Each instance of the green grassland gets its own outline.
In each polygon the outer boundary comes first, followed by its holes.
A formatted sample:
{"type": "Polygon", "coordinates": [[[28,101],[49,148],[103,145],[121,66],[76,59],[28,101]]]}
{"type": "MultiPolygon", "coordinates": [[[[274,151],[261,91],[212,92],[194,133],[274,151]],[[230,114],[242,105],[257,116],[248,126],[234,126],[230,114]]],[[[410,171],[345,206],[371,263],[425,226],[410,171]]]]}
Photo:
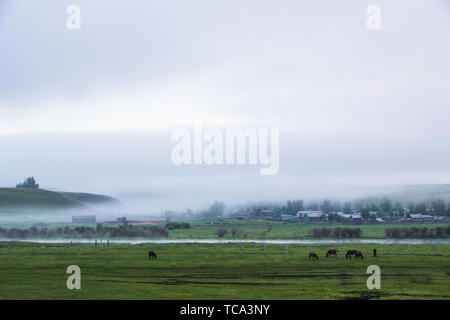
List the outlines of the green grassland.
{"type": "MultiPolygon", "coordinates": [[[[232,239],[236,240],[263,239],[317,239],[312,236],[312,229],[329,228],[329,229],[340,228],[358,228],[362,230],[361,239],[386,239],[385,230],[388,228],[411,228],[411,227],[432,229],[438,227],[448,228],[449,223],[408,223],[362,224],[358,225],[350,224],[313,223],[295,222],[284,223],[279,221],[272,221],[261,219],[248,219],[244,220],[234,219],[210,219],[208,220],[194,220],[188,221],[190,228],[169,228],[168,233],[168,237],[159,237],[162,239],[232,239]],[[228,232],[222,237],[218,236],[218,229],[224,229],[228,232]]],[[[25,229],[34,226],[45,226],[50,230],[58,228],[63,228],[67,226],[73,228],[82,226],[94,229],[96,228],[96,224],[58,222],[46,223],[38,221],[22,220],[15,219],[15,216],[2,216],[0,219],[0,226],[6,228],[14,228],[25,229]]],[[[147,228],[144,226],[127,226],[134,229],[147,228]]],[[[60,235],[59,238],[63,239],[67,239],[71,237],[70,235],[60,235]]],[[[104,226],[117,227],[117,225],[107,224],[99,222],[104,226]]],[[[93,239],[98,238],[101,236],[93,236],[93,239]]],[[[150,239],[159,239],[155,236],[150,239]]],[[[109,236],[104,236],[101,238],[109,238],[109,236]]],[[[39,239],[47,239],[47,237],[42,237],[39,239]]],[[[161,227],[166,227],[163,223],[161,227]]],[[[116,237],[113,239],[118,239],[121,237],[116,237]]],[[[51,239],[55,239],[54,235],[51,239]]]]}
{"type": "Polygon", "coordinates": [[[450,245],[439,245],[437,256],[435,245],[412,245],[410,255],[407,245],[388,245],[384,255],[382,245],[362,244],[360,249],[365,255],[365,260],[345,259],[344,252],[348,249],[356,249],[355,245],[339,245],[334,248],[341,251],[338,257],[324,258],[326,250],[335,246],[329,245],[289,245],[287,252],[285,245],[268,245],[264,254],[264,244],[244,243],[241,255],[239,244],[117,244],[108,246],[104,243],[97,246],[81,244],[47,244],[41,249],[42,244],[11,242],[9,251],[7,242],[0,242],[0,299],[446,299],[450,299],[450,245]],[[67,277],[66,270],[69,265],[78,265],[81,269],[81,290],[69,290],[66,286],[67,277]],[[369,290],[366,285],[367,277],[366,268],[374,264],[381,268],[381,289],[369,290]],[[320,258],[317,262],[307,258],[309,250],[317,252],[320,258]],[[155,250],[158,256],[157,260],[148,260],[147,250],[155,250]],[[378,248],[378,257],[371,257],[371,251],[374,246],[378,248]]]}
{"type": "Polygon", "coordinates": [[[98,203],[117,202],[115,199],[107,196],[93,194],[64,192],[55,192],[42,189],[26,188],[0,188],[0,210],[6,211],[31,210],[35,212],[41,210],[52,210],[78,208],[82,208],[88,204],[98,203]]]}
{"type": "Polygon", "coordinates": [[[439,226],[443,227],[447,227],[449,223],[422,223],[380,224],[364,224],[360,225],[346,224],[314,223],[291,222],[285,223],[278,221],[269,221],[261,219],[251,219],[243,220],[233,219],[213,220],[190,221],[191,228],[187,229],[179,229],[169,230],[169,238],[182,239],[197,238],[195,239],[218,238],[217,231],[220,229],[226,229],[228,233],[223,236],[223,239],[301,239],[311,237],[311,230],[317,228],[360,228],[362,231],[362,238],[376,238],[378,239],[385,238],[385,228],[421,227],[434,228],[439,226]],[[234,237],[231,230],[236,229],[236,234],[234,237]]]}

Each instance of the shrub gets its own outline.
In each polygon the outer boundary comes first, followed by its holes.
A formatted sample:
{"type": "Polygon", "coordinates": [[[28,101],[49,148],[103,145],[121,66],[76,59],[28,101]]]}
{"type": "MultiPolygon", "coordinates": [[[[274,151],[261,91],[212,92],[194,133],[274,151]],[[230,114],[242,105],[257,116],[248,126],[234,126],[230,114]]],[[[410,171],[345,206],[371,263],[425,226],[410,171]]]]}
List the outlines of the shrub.
{"type": "Polygon", "coordinates": [[[221,229],[223,228],[219,229],[218,228],[217,233],[218,237],[222,237],[228,233],[229,232],[225,229],[221,229]]]}
{"type": "Polygon", "coordinates": [[[166,227],[168,230],[179,229],[189,229],[191,227],[189,223],[185,222],[168,222],[167,224],[166,222],[166,227]]]}

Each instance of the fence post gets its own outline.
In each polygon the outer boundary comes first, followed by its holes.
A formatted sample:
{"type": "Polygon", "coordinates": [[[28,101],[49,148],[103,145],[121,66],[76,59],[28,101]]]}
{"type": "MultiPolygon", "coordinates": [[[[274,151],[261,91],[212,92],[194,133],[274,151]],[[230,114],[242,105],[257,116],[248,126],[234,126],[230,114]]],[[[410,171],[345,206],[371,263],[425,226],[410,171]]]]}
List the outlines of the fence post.
{"type": "Polygon", "coordinates": [[[242,243],[240,246],[240,254],[242,254],[242,243]]]}
{"type": "Polygon", "coordinates": [[[97,240],[95,240],[95,247],[97,247],[97,240]]]}
{"type": "Polygon", "coordinates": [[[266,243],[264,243],[264,255],[266,252],[266,243]]]}

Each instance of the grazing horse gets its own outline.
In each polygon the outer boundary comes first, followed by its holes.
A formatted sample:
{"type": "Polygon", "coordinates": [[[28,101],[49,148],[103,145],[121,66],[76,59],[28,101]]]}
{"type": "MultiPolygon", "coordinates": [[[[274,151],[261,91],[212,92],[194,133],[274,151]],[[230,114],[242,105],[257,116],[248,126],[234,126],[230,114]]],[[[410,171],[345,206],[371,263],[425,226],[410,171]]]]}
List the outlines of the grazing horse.
{"type": "Polygon", "coordinates": [[[326,257],[330,257],[328,256],[332,255],[336,256],[339,251],[335,249],[331,249],[327,251],[326,256],[326,257]]]}
{"type": "Polygon", "coordinates": [[[377,249],[375,248],[373,248],[373,256],[376,257],[377,249]]]}
{"type": "Polygon", "coordinates": [[[348,250],[346,254],[346,259],[349,258],[351,258],[352,255],[356,255],[357,251],[358,250],[348,250]]]}
{"type": "Polygon", "coordinates": [[[314,252],[310,252],[309,255],[310,260],[312,258],[318,260],[319,260],[319,259],[318,255],[314,252]]]}
{"type": "Polygon", "coordinates": [[[156,259],[157,257],[155,252],[153,251],[149,251],[148,255],[150,259],[152,258],[156,259]]]}
{"type": "Polygon", "coordinates": [[[364,257],[361,251],[356,251],[355,256],[355,258],[359,258],[364,259],[364,257]]]}

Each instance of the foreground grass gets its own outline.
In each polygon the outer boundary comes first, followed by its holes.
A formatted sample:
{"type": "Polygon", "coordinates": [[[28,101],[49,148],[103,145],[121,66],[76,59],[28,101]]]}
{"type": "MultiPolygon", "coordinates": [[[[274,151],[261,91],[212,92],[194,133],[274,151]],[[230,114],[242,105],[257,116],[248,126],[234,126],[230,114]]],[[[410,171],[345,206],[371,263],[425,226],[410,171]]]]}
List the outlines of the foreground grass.
{"type": "Polygon", "coordinates": [[[365,260],[346,260],[344,254],[347,249],[357,249],[354,245],[336,246],[341,252],[337,258],[324,258],[326,250],[333,247],[328,245],[289,245],[287,252],[285,245],[267,245],[265,254],[263,244],[244,244],[242,255],[238,244],[155,244],[98,246],[88,245],[48,244],[41,248],[42,244],[24,243],[10,243],[10,252],[6,242],[0,242],[0,299],[450,299],[450,245],[439,245],[439,255],[436,255],[436,245],[413,245],[408,255],[408,245],[389,245],[384,255],[382,245],[361,245],[365,260]],[[68,290],[66,286],[66,268],[74,264],[81,267],[81,290],[68,290]],[[366,268],[373,263],[381,267],[381,290],[368,290],[366,268]],[[320,255],[320,261],[311,261],[306,257],[310,249],[320,255]],[[156,250],[159,259],[150,261],[147,255],[148,250],[156,250]],[[379,256],[375,258],[370,255],[373,246],[377,246],[379,256]]]}

